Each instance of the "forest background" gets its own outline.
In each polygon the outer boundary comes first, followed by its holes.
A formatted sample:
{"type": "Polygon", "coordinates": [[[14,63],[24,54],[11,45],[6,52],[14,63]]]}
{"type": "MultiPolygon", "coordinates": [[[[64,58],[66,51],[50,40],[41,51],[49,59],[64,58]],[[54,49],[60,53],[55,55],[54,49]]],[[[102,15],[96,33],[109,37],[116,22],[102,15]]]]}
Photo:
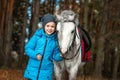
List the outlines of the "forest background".
{"type": "MultiPolygon", "coordinates": [[[[90,34],[92,41],[91,55],[91,59],[88,63],[87,61],[86,64],[83,68],[78,71],[78,75],[77,80],[119,80],[120,78],[120,9],[120,1],[118,0],[0,0],[0,80],[25,80],[23,77],[24,70],[26,66],[28,58],[25,54],[24,49],[24,47],[26,43],[33,34],[36,29],[40,26],[40,20],[45,14],[49,13],[54,14],[58,14],[62,11],[67,9],[71,9],[72,10],[78,15],[80,24],[81,24],[84,29],[90,34]]],[[[64,79],[67,80],[65,75],[64,79]]]]}

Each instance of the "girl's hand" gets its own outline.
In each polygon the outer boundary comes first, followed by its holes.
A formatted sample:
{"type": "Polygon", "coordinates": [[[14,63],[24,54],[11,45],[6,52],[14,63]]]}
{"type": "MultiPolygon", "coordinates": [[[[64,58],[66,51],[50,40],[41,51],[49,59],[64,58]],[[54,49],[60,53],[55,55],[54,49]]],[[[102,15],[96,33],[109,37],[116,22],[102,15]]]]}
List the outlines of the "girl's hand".
{"type": "Polygon", "coordinates": [[[43,59],[42,58],[42,57],[39,53],[37,56],[38,61],[39,60],[43,59]]]}
{"type": "Polygon", "coordinates": [[[60,57],[64,57],[64,54],[60,54],[60,57]]]}

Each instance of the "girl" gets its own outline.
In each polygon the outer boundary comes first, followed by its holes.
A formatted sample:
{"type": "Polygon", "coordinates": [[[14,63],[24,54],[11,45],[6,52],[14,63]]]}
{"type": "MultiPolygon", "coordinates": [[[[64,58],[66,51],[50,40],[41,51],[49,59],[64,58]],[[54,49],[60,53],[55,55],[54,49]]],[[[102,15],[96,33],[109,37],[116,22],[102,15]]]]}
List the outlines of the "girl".
{"type": "Polygon", "coordinates": [[[28,64],[25,71],[24,76],[26,78],[29,80],[52,80],[53,68],[53,60],[58,61],[64,60],[63,59],[60,55],[60,50],[59,52],[58,46],[57,39],[55,31],[56,27],[56,17],[54,15],[48,14],[46,15],[42,18],[43,26],[43,28],[36,30],[35,34],[32,37],[26,45],[25,47],[25,51],[27,55],[29,58],[28,64]]]}

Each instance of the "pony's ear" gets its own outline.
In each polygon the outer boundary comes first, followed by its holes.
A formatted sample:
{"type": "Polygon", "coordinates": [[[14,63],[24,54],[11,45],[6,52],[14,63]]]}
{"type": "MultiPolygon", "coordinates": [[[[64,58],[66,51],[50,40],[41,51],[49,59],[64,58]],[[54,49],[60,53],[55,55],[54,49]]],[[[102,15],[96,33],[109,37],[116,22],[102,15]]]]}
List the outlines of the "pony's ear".
{"type": "Polygon", "coordinates": [[[57,21],[60,21],[62,18],[60,15],[56,14],[55,15],[57,19],[57,21]]]}
{"type": "Polygon", "coordinates": [[[76,27],[78,27],[79,23],[79,16],[76,14],[74,18],[75,24],[76,22],[76,27]]]}

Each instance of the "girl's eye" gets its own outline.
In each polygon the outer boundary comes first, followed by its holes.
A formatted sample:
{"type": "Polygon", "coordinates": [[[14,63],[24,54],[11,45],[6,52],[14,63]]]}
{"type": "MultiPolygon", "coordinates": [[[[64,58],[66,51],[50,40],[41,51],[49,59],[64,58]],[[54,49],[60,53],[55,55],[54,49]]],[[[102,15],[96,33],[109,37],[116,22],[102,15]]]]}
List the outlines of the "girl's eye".
{"type": "Polygon", "coordinates": [[[53,28],[55,28],[55,26],[50,26],[53,28]]]}
{"type": "Polygon", "coordinates": [[[46,26],[49,27],[49,25],[46,26]]]}

